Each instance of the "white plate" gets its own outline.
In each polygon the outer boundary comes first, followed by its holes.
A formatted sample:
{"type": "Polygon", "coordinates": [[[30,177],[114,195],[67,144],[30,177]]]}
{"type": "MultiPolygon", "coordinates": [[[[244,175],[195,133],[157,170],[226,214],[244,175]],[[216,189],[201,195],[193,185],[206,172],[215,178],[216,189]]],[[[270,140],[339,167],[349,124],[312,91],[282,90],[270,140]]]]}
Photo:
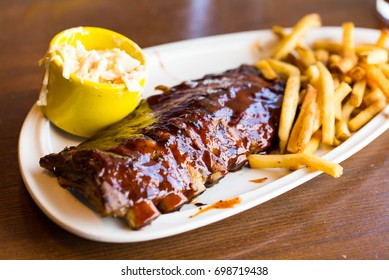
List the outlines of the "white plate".
{"type": "MultiPolygon", "coordinates": [[[[68,191],[60,187],[55,177],[40,167],[38,162],[41,157],[49,153],[61,151],[65,146],[76,145],[82,140],[64,133],[52,126],[35,104],[28,114],[21,130],[19,142],[19,165],[26,186],[33,199],[47,216],[60,226],[77,235],[88,239],[107,242],[137,242],[155,239],[182,233],[218,221],[253,207],[288,191],[320,174],[320,172],[309,172],[306,168],[290,173],[282,169],[260,170],[245,168],[235,173],[228,174],[220,183],[209,189],[199,197],[198,202],[209,204],[221,200],[239,196],[242,201],[233,208],[210,210],[193,218],[189,217],[197,212],[198,208],[192,204],[185,205],[179,212],[162,215],[151,224],[138,231],[131,231],[121,219],[109,218],[102,218],[68,191]],[[248,181],[265,177],[269,178],[263,183],[259,184],[248,181]]],[[[275,42],[275,38],[269,30],[262,30],[223,35],[172,43],[145,49],[149,67],[149,79],[146,92],[153,95],[155,86],[162,84],[170,86],[184,80],[201,77],[205,74],[219,72],[235,67],[243,63],[253,63],[260,56],[267,56],[275,42]],[[253,51],[258,42],[261,47],[261,52],[253,51]]],[[[385,131],[389,126],[389,106],[385,110],[343,144],[332,150],[320,150],[319,154],[332,161],[340,162],[357,152],[385,131]]],[[[341,29],[329,27],[310,31],[307,37],[307,42],[319,38],[341,39],[341,29]]],[[[359,43],[375,42],[379,34],[376,30],[358,29],[354,31],[359,43]]]]}

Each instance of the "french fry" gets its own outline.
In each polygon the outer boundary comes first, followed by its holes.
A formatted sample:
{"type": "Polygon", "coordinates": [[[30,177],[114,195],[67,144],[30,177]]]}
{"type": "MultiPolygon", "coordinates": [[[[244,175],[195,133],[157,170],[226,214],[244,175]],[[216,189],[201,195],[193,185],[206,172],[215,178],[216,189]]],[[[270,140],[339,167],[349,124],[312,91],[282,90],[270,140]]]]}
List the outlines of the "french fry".
{"type": "Polygon", "coordinates": [[[382,92],[379,87],[373,87],[369,92],[364,94],[363,98],[363,102],[364,106],[368,107],[370,105],[375,101],[381,98],[385,98],[384,94],[382,92]]]}
{"type": "Polygon", "coordinates": [[[352,79],[348,74],[340,74],[340,81],[345,82],[349,84],[351,84],[353,80],[352,79]]]}
{"type": "Polygon", "coordinates": [[[282,39],[288,35],[285,31],[283,27],[276,25],[272,27],[272,30],[275,35],[280,39],[282,39]]]}
{"type": "Polygon", "coordinates": [[[297,119],[292,129],[289,139],[287,147],[287,151],[294,153],[304,150],[313,132],[314,117],[318,110],[316,101],[317,91],[312,85],[308,85],[303,102],[302,103],[297,119]]]}
{"type": "Polygon", "coordinates": [[[342,73],[346,73],[350,71],[356,64],[357,60],[356,56],[352,54],[346,54],[343,56],[336,57],[336,55],[332,55],[331,67],[342,73]],[[334,59],[337,58],[336,60],[334,59]]]}
{"type": "Polygon", "coordinates": [[[338,164],[314,155],[308,154],[295,154],[273,155],[274,154],[265,155],[253,154],[248,156],[249,165],[253,168],[294,168],[297,166],[306,166],[310,169],[317,171],[321,171],[326,173],[336,178],[341,176],[343,172],[343,168],[338,164]]]}
{"type": "Polygon", "coordinates": [[[387,41],[389,37],[389,30],[387,29],[381,29],[380,35],[375,45],[379,47],[380,47],[384,48],[387,41]]]}
{"type": "Polygon", "coordinates": [[[386,49],[382,48],[378,48],[368,51],[364,51],[359,53],[360,58],[362,63],[371,64],[377,64],[384,63],[388,62],[388,52],[386,49]]]}
{"type": "Polygon", "coordinates": [[[320,74],[318,67],[315,65],[311,65],[306,69],[305,73],[308,77],[309,79],[309,83],[315,87],[316,89],[319,80],[320,74]]]}
{"type": "Polygon", "coordinates": [[[315,50],[322,49],[326,50],[330,53],[334,53],[339,54],[342,52],[343,48],[342,44],[337,42],[329,41],[324,41],[318,40],[313,43],[313,49],[315,50]]]}
{"type": "Polygon", "coordinates": [[[277,78],[278,76],[277,74],[270,65],[268,61],[264,60],[260,60],[255,63],[255,67],[259,69],[262,73],[265,78],[271,80],[273,80],[277,78]]]}
{"type": "Polygon", "coordinates": [[[335,69],[337,66],[337,65],[341,60],[341,56],[338,54],[331,54],[329,57],[329,59],[328,63],[331,69],[335,69]]]}
{"type": "MultiPolygon", "coordinates": [[[[302,89],[306,88],[306,87],[309,82],[309,77],[305,74],[301,74],[300,77],[300,83],[301,81],[300,85],[302,89]]],[[[301,91],[300,92],[301,94],[301,91]]]]}
{"type": "Polygon", "coordinates": [[[348,127],[348,123],[351,115],[355,108],[355,106],[351,105],[349,101],[348,101],[343,105],[342,110],[341,118],[340,120],[336,120],[335,125],[335,135],[336,139],[338,139],[343,142],[349,138],[351,134],[348,127]]]}
{"type": "Polygon", "coordinates": [[[311,49],[305,46],[297,45],[299,46],[296,46],[295,50],[299,56],[299,59],[301,62],[305,67],[306,68],[315,63],[316,61],[315,55],[311,49]]]}
{"type": "Polygon", "coordinates": [[[301,125],[301,130],[298,139],[297,145],[298,149],[297,148],[297,153],[303,153],[307,146],[315,130],[315,117],[319,115],[319,109],[318,105],[316,101],[316,95],[315,98],[311,100],[309,104],[307,105],[308,107],[303,117],[301,125]]]}
{"type": "Polygon", "coordinates": [[[312,136],[306,147],[302,152],[302,153],[307,154],[314,154],[318,149],[320,145],[322,136],[321,130],[317,130],[312,136]]]}
{"type": "Polygon", "coordinates": [[[298,68],[300,72],[304,72],[306,68],[302,61],[298,58],[297,53],[293,52],[294,53],[288,53],[288,55],[282,60],[281,61],[291,64],[298,68]]]}
{"type": "Polygon", "coordinates": [[[360,80],[356,82],[355,82],[352,89],[351,95],[349,100],[351,105],[358,107],[362,104],[363,96],[365,92],[366,88],[366,80],[360,80]]]}
{"type": "MultiPolygon", "coordinates": [[[[318,110],[313,121],[314,122],[313,125],[313,131],[315,131],[319,130],[322,124],[321,120],[321,116],[320,107],[319,108],[318,106],[318,110]]],[[[319,106],[318,103],[316,104],[319,106]]]]}
{"type": "Polygon", "coordinates": [[[332,65],[334,67],[343,73],[347,73],[349,71],[353,68],[357,61],[356,54],[355,56],[354,42],[354,38],[353,34],[354,30],[354,24],[351,22],[347,22],[342,25],[343,32],[342,49],[342,51],[341,56],[339,60],[340,61],[338,61],[332,65]]]}
{"type": "Polygon", "coordinates": [[[299,99],[298,103],[299,105],[302,104],[303,101],[306,94],[306,89],[302,89],[299,94],[299,99]]]}
{"type": "Polygon", "coordinates": [[[335,72],[335,74],[332,74],[333,84],[334,82],[334,88],[337,89],[341,83],[339,75],[338,76],[335,72]]]}
{"type": "Polygon", "coordinates": [[[327,65],[329,58],[329,51],[324,49],[318,49],[314,51],[314,56],[315,54],[316,61],[320,61],[321,62],[325,65],[327,65]]]}
{"type": "Polygon", "coordinates": [[[347,23],[343,23],[342,27],[343,31],[343,43],[342,41],[343,47],[343,53],[346,55],[354,55],[354,35],[353,37],[354,29],[354,24],[351,22],[345,22],[347,23]]]}
{"type": "Polygon", "coordinates": [[[278,134],[280,141],[279,140],[280,152],[282,153],[285,151],[293,123],[296,113],[298,103],[300,87],[300,72],[297,67],[287,63],[274,59],[266,59],[270,65],[276,72],[281,73],[287,76],[287,80],[282,105],[279,128],[278,134]]]}
{"type": "Polygon", "coordinates": [[[277,59],[282,59],[296,47],[307,32],[312,28],[321,26],[321,20],[319,14],[308,14],[301,19],[293,28],[290,34],[283,38],[280,43],[272,54],[272,58],[277,59]]]}
{"type": "MultiPolygon", "coordinates": [[[[298,153],[309,154],[313,154],[317,151],[319,147],[321,142],[321,138],[322,134],[321,135],[321,130],[317,130],[312,136],[308,143],[307,144],[304,150],[298,152],[298,153]]],[[[291,167],[288,169],[295,170],[296,170],[302,167],[303,166],[299,165],[297,166],[291,167]]]]}
{"type": "Polygon", "coordinates": [[[365,65],[364,68],[366,72],[368,83],[376,84],[382,91],[384,94],[387,100],[389,100],[389,80],[384,74],[382,70],[378,66],[374,65],[365,65]]]}
{"type": "Polygon", "coordinates": [[[388,80],[389,78],[389,64],[385,63],[378,65],[384,75],[388,80]]]}
{"type": "Polygon", "coordinates": [[[365,76],[366,72],[365,71],[361,66],[357,65],[351,69],[348,74],[350,74],[349,75],[353,81],[357,81],[361,80],[366,77],[365,76]]]}
{"type": "Polygon", "coordinates": [[[344,99],[352,90],[351,86],[348,83],[344,82],[343,82],[336,88],[335,93],[335,117],[337,120],[341,120],[342,102],[344,99]]]}
{"type": "Polygon", "coordinates": [[[327,68],[321,62],[317,62],[316,65],[318,68],[320,73],[319,82],[318,97],[318,101],[320,109],[322,126],[322,142],[325,144],[332,145],[335,132],[335,114],[334,91],[334,87],[332,78],[331,74],[327,68]]]}
{"type": "Polygon", "coordinates": [[[363,126],[382,110],[385,108],[386,104],[385,100],[381,98],[373,102],[372,104],[362,111],[349,121],[348,126],[351,132],[355,131],[359,129],[363,126]]]}

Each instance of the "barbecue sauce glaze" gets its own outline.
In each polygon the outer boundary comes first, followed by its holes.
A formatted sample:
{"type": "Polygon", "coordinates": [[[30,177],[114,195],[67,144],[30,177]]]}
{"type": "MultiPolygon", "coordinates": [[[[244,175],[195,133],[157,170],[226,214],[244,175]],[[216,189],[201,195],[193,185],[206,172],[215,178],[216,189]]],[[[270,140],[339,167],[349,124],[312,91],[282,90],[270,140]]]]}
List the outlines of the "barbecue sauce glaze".
{"type": "Polygon", "coordinates": [[[65,148],[62,152],[45,156],[40,161],[41,166],[54,172],[61,186],[78,191],[104,216],[110,215],[126,217],[131,228],[137,229],[149,223],[160,214],[177,210],[183,205],[223,178],[228,172],[239,170],[247,161],[247,156],[252,153],[265,152],[271,145],[272,140],[276,139],[284,86],[284,80],[266,81],[254,66],[243,65],[220,74],[211,74],[197,80],[186,81],[167,90],[163,94],[155,95],[143,100],[137,110],[121,121],[95,135],[76,147],[65,148]]]}

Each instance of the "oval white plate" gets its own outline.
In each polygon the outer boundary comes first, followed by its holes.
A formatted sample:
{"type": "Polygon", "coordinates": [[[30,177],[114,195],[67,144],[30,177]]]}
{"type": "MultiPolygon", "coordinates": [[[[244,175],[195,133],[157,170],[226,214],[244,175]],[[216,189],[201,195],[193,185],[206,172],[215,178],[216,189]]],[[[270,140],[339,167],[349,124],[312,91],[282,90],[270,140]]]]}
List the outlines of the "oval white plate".
{"type": "MultiPolygon", "coordinates": [[[[306,168],[290,173],[282,169],[262,170],[243,169],[235,173],[228,174],[220,183],[209,189],[199,197],[198,202],[208,204],[237,196],[241,197],[241,202],[233,208],[207,211],[193,218],[189,217],[197,212],[198,208],[192,204],[185,205],[179,212],[162,215],[150,225],[138,231],[131,231],[121,219],[109,218],[102,218],[87,206],[83,201],[59,186],[55,177],[39,166],[39,159],[46,154],[61,151],[65,146],[76,145],[82,140],[62,132],[56,128],[43,116],[38,107],[34,105],[28,114],[22,127],[19,140],[19,163],[22,176],[28,190],[34,200],[46,215],[61,227],[79,236],[92,240],[108,242],[137,242],[160,238],[184,232],[215,222],[253,207],[288,191],[320,174],[320,172],[309,172],[306,168]],[[260,184],[250,182],[250,180],[267,177],[266,181],[260,184]]],[[[146,92],[154,95],[154,87],[161,84],[171,86],[185,80],[199,78],[206,74],[219,72],[236,67],[243,63],[254,63],[258,57],[269,55],[275,42],[275,38],[270,30],[261,30],[215,36],[167,44],[145,49],[148,58],[149,78],[146,92]],[[254,51],[256,46],[260,46],[261,51],[254,51]]],[[[357,152],[385,131],[389,126],[389,106],[384,111],[339,147],[331,150],[321,150],[317,153],[334,162],[340,162],[357,152]]],[[[307,42],[320,38],[327,38],[340,41],[342,29],[335,27],[312,30],[307,37],[307,42]]],[[[378,31],[367,29],[355,29],[357,43],[373,43],[378,37],[378,31]]]]}

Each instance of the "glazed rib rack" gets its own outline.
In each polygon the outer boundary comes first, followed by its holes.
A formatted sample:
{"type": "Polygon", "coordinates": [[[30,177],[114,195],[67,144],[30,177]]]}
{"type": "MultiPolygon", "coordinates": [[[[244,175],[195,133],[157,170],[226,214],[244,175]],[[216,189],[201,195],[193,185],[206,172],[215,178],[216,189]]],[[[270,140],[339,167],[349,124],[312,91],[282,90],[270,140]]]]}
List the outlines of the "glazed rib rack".
{"type": "Polygon", "coordinates": [[[102,216],[124,217],[132,229],[138,229],[150,223],[161,214],[177,210],[220,180],[229,172],[235,171],[243,167],[249,154],[267,151],[276,137],[284,86],[284,80],[266,81],[254,66],[243,65],[219,74],[207,75],[200,79],[187,81],[168,89],[163,93],[142,100],[138,108],[126,118],[92,137],[76,147],[69,147],[58,153],[49,154],[40,159],[40,165],[54,173],[60,185],[68,189],[74,190],[87,199],[102,216]]]}

